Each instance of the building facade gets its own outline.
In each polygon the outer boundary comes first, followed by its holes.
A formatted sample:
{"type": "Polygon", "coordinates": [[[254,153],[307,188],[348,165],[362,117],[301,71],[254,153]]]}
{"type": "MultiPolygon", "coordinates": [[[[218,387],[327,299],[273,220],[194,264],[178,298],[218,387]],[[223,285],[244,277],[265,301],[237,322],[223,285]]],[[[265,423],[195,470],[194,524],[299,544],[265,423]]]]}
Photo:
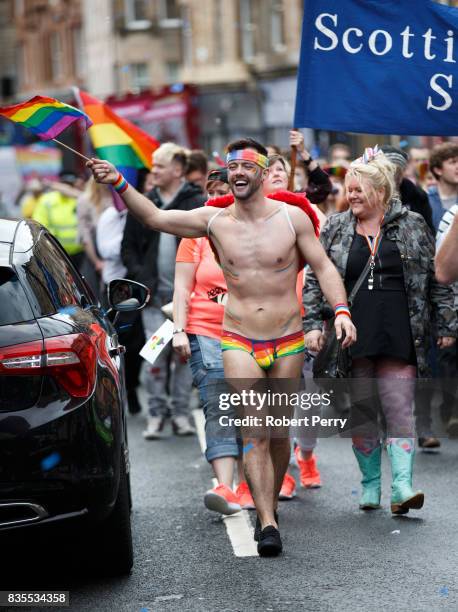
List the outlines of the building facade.
{"type": "Polygon", "coordinates": [[[0,47],[2,51],[0,54],[0,100],[7,102],[13,98],[15,93],[17,77],[16,54],[16,31],[13,20],[13,11],[14,7],[13,0],[6,0],[0,3],[0,47]]]}
{"type": "Polygon", "coordinates": [[[84,82],[86,69],[85,52],[81,14],[81,0],[14,0],[12,14],[16,37],[16,52],[17,78],[15,97],[20,100],[38,93],[67,100],[71,97],[71,87],[80,85],[84,82]]]}
{"type": "Polygon", "coordinates": [[[296,84],[295,79],[299,56],[303,0],[183,0],[181,4],[183,21],[183,60],[181,76],[185,82],[191,81],[199,87],[201,112],[201,138],[204,147],[209,150],[221,150],[228,140],[244,135],[287,146],[288,130],[292,125],[296,84]]]}
{"type": "Polygon", "coordinates": [[[97,97],[136,95],[146,90],[159,91],[166,85],[189,84],[196,87],[199,112],[200,145],[207,150],[221,150],[228,140],[245,134],[286,146],[288,129],[292,122],[295,93],[295,76],[299,55],[303,0],[96,0],[81,0],[83,33],[86,55],[86,88],[97,97]]]}
{"type": "MultiPolygon", "coordinates": [[[[296,77],[300,48],[303,0],[1,0],[0,5],[0,79],[2,100],[19,101],[38,93],[66,100],[73,100],[72,85],[80,86],[100,98],[129,96],[130,104],[147,90],[158,95],[168,86],[192,85],[197,96],[197,107],[192,103],[192,113],[199,113],[200,145],[207,150],[221,150],[227,141],[242,135],[250,135],[266,142],[286,146],[293,119],[296,90],[296,77]]],[[[325,149],[330,142],[344,140],[357,149],[366,140],[346,134],[313,133],[306,134],[309,143],[320,141],[325,149]]],[[[456,7],[458,0],[439,0],[456,7]]]]}

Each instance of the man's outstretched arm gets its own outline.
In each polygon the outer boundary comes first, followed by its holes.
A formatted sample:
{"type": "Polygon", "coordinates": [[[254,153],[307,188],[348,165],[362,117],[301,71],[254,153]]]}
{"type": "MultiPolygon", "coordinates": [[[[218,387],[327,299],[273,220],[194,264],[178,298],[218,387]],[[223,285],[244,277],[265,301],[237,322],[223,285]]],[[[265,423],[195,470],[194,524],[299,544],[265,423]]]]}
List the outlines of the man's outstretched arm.
{"type": "Polygon", "coordinates": [[[445,284],[449,284],[458,280],[458,259],[457,255],[458,239],[458,213],[454,218],[452,224],[437,253],[435,261],[436,277],[439,283],[445,284]]]}
{"type": "MultiPolygon", "coordinates": [[[[324,296],[328,302],[333,308],[338,304],[347,304],[347,294],[341,277],[334,265],[328,257],[321,244],[315,236],[312,224],[306,214],[299,210],[290,210],[296,232],[297,244],[299,249],[306,262],[310,265],[319,283],[324,296]]],[[[356,330],[350,318],[344,315],[339,315],[335,320],[336,333],[339,340],[345,331],[345,338],[342,345],[345,349],[356,341],[356,330]]]]}
{"type": "MultiPolygon", "coordinates": [[[[120,195],[132,214],[141,222],[149,228],[183,237],[188,237],[192,238],[206,236],[207,230],[207,223],[214,211],[205,207],[198,208],[191,211],[169,210],[162,210],[157,207],[147,198],[130,185],[120,195]]],[[[115,166],[106,161],[93,158],[85,165],[91,170],[96,181],[101,183],[114,185],[118,180],[120,175],[115,166]]]]}

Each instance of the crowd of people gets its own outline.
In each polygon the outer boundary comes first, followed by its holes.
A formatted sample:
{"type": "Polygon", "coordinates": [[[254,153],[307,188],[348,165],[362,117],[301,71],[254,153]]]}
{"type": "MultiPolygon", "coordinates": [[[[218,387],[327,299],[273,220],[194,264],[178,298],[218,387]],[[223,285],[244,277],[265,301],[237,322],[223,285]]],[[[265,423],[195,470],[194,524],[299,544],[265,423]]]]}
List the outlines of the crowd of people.
{"type": "Polygon", "coordinates": [[[423,507],[424,493],[413,488],[412,479],[415,448],[432,449],[441,447],[432,416],[434,387],[416,385],[414,381],[432,376],[448,381],[440,396],[439,412],[449,436],[458,436],[458,415],[449,381],[457,379],[457,285],[444,285],[458,279],[453,253],[458,237],[458,143],[446,142],[429,149],[416,146],[406,150],[387,145],[368,150],[354,162],[348,145],[333,144],[326,159],[312,159],[300,131],[290,131],[290,143],[297,151],[293,192],[288,190],[290,162],[280,149],[245,138],[229,144],[225,168],[212,163],[202,151],[188,151],[172,142],[161,145],[153,154],[151,171],[140,173],[137,190],[127,184],[112,164],[95,159],[87,165],[93,174],[84,186],[74,174],[63,171],[59,181],[45,188],[35,180],[21,202],[23,215],[39,221],[55,235],[103,303],[105,286],[112,278],[127,277],[149,286],[153,298],[122,336],[127,348],[126,371],[129,411],[134,414],[142,412],[136,391],[141,376],[149,399],[144,439],[162,439],[168,418],[176,435],[196,434],[190,411],[191,389],[197,387],[205,417],[206,453],[218,483],[203,496],[206,508],[228,515],[248,508],[257,510],[256,538],[260,555],[275,555],[282,551],[277,501],[293,498],[297,484],[289,465],[294,459],[303,488],[322,486],[316,453],[316,434],[305,429],[254,432],[250,427],[221,426],[219,399],[229,379],[235,387],[253,379],[277,381],[305,379],[310,373],[310,364],[326,343],[325,301],[331,306],[337,335],[351,354],[350,416],[353,450],[362,475],[361,509],[370,510],[380,507],[382,449],[386,447],[392,469],[391,508],[394,515],[423,507]],[[138,350],[169,316],[174,322],[173,339],[153,365],[141,361],[138,350]],[[436,245],[444,245],[444,264],[439,255],[437,278],[434,263],[436,245]],[[116,206],[111,187],[119,193],[126,207],[116,206]],[[346,300],[357,286],[351,306],[346,300]]]}

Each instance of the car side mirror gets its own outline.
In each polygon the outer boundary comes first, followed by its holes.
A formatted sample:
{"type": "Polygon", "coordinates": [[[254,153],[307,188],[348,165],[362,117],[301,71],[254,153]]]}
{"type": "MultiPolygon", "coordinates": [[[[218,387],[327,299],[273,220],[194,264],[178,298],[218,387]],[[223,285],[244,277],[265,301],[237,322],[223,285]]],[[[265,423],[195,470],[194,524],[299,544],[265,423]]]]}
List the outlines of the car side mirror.
{"type": "Polygon", "coordinates": [[[143,309],[149,301],[150,297],[150,290],[144,285],[135,281],[124,279],[113,279],[108,285],[108,293],[107,291],[108,302],[111,309],[118,312],[130,312],[143,309]]]}

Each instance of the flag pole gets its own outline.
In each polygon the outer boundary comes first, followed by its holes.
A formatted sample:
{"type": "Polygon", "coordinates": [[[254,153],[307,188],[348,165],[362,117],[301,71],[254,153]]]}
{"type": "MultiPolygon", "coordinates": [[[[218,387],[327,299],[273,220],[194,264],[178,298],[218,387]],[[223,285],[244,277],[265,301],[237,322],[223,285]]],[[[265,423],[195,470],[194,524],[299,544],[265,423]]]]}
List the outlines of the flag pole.
{"type": "Polygon", "coordinates": [[[91,161],[90,159],[81,153],[77,151],[71,147],[67,145],[55,138],[52,138],[53,141],[64,147],[82,158],[87,161],[91,161]]]}
{"type": "MultiPolygon", "coordinates": [[[[295,171],[297,163],[297,150],[296,146],[291,146],[291,161],[290,159],[291,170],[288,183],[288,191],[294,192],[294,187],[295,171]]],[[[298,131],[297,128],[293,128],[294,131],[298,131]]]]}

